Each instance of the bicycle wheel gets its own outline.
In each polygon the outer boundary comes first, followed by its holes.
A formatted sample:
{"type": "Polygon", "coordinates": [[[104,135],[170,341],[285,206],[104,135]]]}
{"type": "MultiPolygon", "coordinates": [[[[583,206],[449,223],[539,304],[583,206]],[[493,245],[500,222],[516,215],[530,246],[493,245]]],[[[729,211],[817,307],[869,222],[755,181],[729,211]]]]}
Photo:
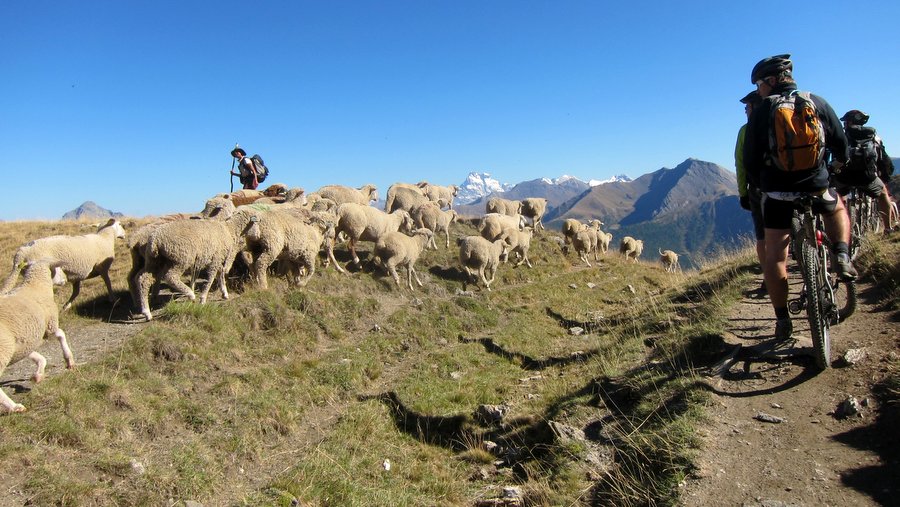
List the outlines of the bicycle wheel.
{"type": "Polygon", "coordinates": [[[855,260],[859,252],[862,232],[859,221],[860,213],[858,202],[854,200],[852,205],[848,206],[847,209],[851,231],[848,249],[851,260],[855,260]]]}
{"type": "Polygon", "coordinates": [[[825,269],[821,262],[815,247],[805,240],[802,243],[803,275],[808,297],[806,310],[813,344],[815,364],[822,369],[830,367],[830,341],[826,311],[825,295],[823,289],[827,291],[825,276],[825,269]]]}

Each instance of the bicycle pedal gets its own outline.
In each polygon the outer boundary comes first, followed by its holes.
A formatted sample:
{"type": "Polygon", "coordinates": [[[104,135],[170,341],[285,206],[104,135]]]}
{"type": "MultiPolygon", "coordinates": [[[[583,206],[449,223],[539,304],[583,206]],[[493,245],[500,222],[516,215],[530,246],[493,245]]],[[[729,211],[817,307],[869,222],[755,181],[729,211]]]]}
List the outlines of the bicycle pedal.
{"type": "Polygon", "coordinates": [[[795,299],[788,302],[788,309],[789,313],[794,314],[800,314],[804,307],[804,302],[800,299],[795,299]]]}

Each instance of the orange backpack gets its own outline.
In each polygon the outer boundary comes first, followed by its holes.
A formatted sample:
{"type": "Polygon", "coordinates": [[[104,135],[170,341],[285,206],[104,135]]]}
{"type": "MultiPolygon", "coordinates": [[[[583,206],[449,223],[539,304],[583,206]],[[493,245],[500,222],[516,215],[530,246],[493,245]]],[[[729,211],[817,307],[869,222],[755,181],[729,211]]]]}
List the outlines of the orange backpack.
{"type": "Polygon", "coordinates": [[[771,160],[778,169],[785,171],[796,171],[813,169],[821,166],[825,152],[825,132],[809,92],[794,91],[772,97],[769,136],[769,145],[771,160]]]}

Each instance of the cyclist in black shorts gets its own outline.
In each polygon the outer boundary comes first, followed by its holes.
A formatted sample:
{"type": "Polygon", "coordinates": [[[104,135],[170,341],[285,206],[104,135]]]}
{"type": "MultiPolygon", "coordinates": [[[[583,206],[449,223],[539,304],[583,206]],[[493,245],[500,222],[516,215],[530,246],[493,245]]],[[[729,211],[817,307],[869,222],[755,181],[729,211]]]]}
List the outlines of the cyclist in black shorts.
{"type": "MultiPolygon", "coordinates": [[[[751,83],[755,84],[762,101],[749,118],[744,148],[744,160],[748,174],[758,179],[762,193],[762,205],[766,255],[764,269],[765,281],[776,317],[775,338],[780,339],[791,338],[793,329],[787,306],[788,293],[787,270],[787,258],[795,198],[811,194],[814,198],[814,210],[823,215],[826,231],[834,246],[836,270],[841,277],[848,280],[855,279],[856,273],[849,256],[848,249],[850,230],[848,216],[841,201],[834,190],[829,188],[829,174],[824,158],[820,156],[815,167],[790,171],[779,169],[775,158],[779,155],[772,152],[770,132],[774,131],[773,121],[776,103],[780,100],[801,95],[792,76],[792,62],[788,54],[766,58],[757,63],[751,73],[751,83]]],[[[833,167],[841,167],[848,159],[847,141],[839,120],[830,105],[820,97],[809,94],[809,99],[815,107],[816,116],[806,120],[816,120],[824,132],[824,144],[834,156],[833,167]]]]}
{"type": "MultiPolygon", "coordinates": [[[[761,205],[761,195],[758,179],[753,179],[753,175],[748,175],[743,160],[743,154],[747,125],[743,124],[739,131],[736,143],[735,154],[735,160],[736,174],[741,208],[750,211],[756,240],[756,252],[761,267],[765,262],[765,239],[761,205]]],[[[749,119],[755,106],[761,102],[761,98],[755,89],[739,100],[745,105],[745,113],[749,119]]],[[[765,292],[765,281],[759,289],[760,294],[765,292]]]]}

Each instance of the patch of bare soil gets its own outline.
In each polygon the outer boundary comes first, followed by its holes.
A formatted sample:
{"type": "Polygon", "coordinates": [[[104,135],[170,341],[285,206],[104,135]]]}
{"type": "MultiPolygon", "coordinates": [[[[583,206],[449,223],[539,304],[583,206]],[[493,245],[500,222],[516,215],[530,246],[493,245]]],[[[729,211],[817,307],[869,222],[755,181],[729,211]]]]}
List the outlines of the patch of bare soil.
{"type": "MultiPolygon", "coordinates": [[[[890,424],[877,398],[877,384],[887,376],[887,361],[900,351],[900,325],[895,314],[878,310],[879,296],[872,287],[861,283],[858,309],[846,321],[831,328],[833,368],[819,372],[810,357],[811,347],[805,313],[793,315],[796,343],[782,345],[773,353],[765,353],[774,337],[774,314],[767,295],[749,291],[732,312],[726,342],[741,347],[731,363],[724,363],[721,371],[705,380],[713,396],[710,423],[702,430],[704,446],[699,459],[699,471],[683,485],[682,502],[686,505],[786,506],[791,505],[895,505],[900,491],[898,446],[898,428],[890,424]],[[860,404],[859,414],[845,416],[838,407],[852,395],[860,404]],[[862,349],[865,358],[850,366],[840,359],[849,349],[862,349]]],[[[792,273],[791,298],[799,292],[799,283],[792,273]]]]}

